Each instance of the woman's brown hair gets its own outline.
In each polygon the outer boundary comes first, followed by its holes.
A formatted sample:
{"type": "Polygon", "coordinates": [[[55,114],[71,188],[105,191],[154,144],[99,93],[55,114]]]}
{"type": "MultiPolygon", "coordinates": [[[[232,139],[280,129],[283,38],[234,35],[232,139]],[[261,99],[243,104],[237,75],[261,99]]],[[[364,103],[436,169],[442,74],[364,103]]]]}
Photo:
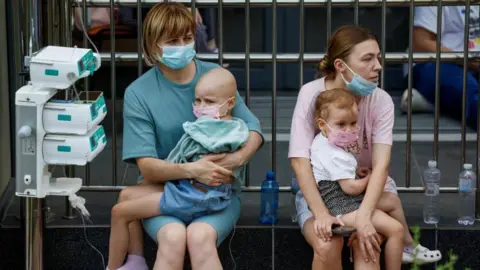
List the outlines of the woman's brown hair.
{"type": "MultiPolygon", "coordinates": [[[[318,72],[322,73],[322,74],[327,76],[327,79],[335,79],[336,73],[334,65],[334,60],[339,59],[346,60],[350,54],[354,46],[365,41],[370,40],[374,40],[378,42],[378,40],[374,33],[367,29],[354,25],[345,25],[336,30],[329,40],[326,54],[320,62],[318,66],[318,72]]],[[[316,75],[319,77],[319,74],[316,75]]]]}
{"type": "Polygon", "coordinates": [[[173,39],[183,37],[190,33],[192,33],[195,38],[196,30],[196,23],[190,11],[182,3],[167,2],[163,3],[156,4],[148,13],[143,24],[143,33],[142,44],[145,62],[148,66],[152,66],[157,63],[156,57],[155,57],[159,50],[157,43],[163,38],[173,39]]]}

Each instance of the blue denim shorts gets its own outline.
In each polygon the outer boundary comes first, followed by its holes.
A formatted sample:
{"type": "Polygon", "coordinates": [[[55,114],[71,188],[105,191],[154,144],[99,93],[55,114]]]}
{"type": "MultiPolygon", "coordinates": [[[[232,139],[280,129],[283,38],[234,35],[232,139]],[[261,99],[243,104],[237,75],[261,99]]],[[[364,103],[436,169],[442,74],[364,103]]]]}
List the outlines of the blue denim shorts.
{"type": "Polygon", "coordinates": [[[232,231],[240,216],[241,208],[241,203],[240,198],[235,195],[231,197],[230,202],[226,208],[220,211],[195,218],[191,222],[187,223],[178,218],[173,216],[163,215],[158,216],[146,219],[143,220],[143,226],[148,235],[156,242],[157,240],[157,233],[162,227],[170,223],[175,222],[188,226],[190,224],[197,222],[202,222],[211,225],[215,230],[217,234],[217,247],[221,244],[230,233],[232,231]]]}
{"type": "Polygon", "coordinates": [[[160,213],[163,215],[175,216],[187,224],[199,217],[220,211],[229,206],[232,193],[232,184],[226,184],[216,187],[210,187],[195,181],[185,180],[180,180],[178,181],[170,181],[165,184],[163,194],[160,201],[160,213]]]}

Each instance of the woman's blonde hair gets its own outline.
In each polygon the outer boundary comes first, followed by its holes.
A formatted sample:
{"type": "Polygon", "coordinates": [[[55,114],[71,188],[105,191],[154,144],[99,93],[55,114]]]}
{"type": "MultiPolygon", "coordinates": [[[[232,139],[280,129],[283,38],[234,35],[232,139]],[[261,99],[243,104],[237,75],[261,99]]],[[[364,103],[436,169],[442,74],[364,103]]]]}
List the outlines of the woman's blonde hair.
{"type": "Polygon", "coordinates": [[[161,39],[171,39],[183,37],[190,33],[192,33],[194,37],[196,33],[196,23],[190,11],[181,3],[168,2],[166,3],[160,3],[151,8],[144,21],[143,30],[142,47],[146,64],[149,66],[155,65],[158,61],[156,57],[159,51],[157,44],[161,39]]]}

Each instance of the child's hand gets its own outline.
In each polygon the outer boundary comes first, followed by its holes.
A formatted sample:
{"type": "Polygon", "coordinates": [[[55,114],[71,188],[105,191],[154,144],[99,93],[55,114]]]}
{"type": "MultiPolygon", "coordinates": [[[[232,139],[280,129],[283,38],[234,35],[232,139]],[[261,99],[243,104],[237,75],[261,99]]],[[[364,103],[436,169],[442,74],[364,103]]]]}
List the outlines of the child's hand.
{"type": "Polygon", "coordinates": [[[356,173],[360,178],[363,178],[367,176],[371,173],[371,170],[369,168],[365,167],[358,167],[357,166],[356,173]]]}

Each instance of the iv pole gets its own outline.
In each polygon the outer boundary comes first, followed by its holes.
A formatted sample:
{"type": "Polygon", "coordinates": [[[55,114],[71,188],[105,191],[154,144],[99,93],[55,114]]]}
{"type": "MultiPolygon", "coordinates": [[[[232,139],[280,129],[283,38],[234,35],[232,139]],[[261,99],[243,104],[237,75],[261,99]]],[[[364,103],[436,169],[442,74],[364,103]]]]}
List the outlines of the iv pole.
{"type": "MultiPolygon", "coordinates": [[[[24,222],[26,247],[25,254],[25,263],[26,270],[43,270],[43,234],[45,221],[44,210],[45,199],[27,197],[24,204],[25,208],[24,210],[25,216],[24,222]]],[[[22,1],[25,13],[23,17],[24,22],[23,25],[22,46],[23,44],[22,57],[29,56],[40,48],[39,44],[41,41],[41,32],[40,28],[41,22],[41,0],[24,0],[22,1]]],[[[26,66],[24,62],[24,64],[24,69],[26,66]]]]}

